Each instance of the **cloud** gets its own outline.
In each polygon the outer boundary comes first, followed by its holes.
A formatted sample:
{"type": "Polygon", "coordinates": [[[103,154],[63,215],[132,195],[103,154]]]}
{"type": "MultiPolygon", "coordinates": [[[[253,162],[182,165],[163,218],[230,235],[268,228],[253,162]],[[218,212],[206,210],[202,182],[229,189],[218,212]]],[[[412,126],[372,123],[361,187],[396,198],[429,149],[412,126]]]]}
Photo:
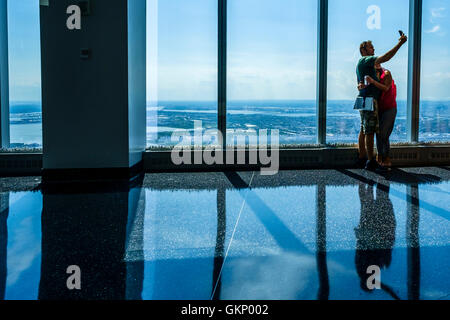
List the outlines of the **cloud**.
{"type": "Polygon", "coordinates": [[[440,25],[437,25],[435,26],[430,30],[424,32],[428,33],[435,33],[441,30],[440,25]]]}
{"type": "Polygon", "coordinates": [[[445,17],[444,10],[445,12],[445,8],[441,7],[442,8],[433,8],[429,11],[431,11],[431,14],[432,18],[440,18],[445,17]]]}
{"type": "Polygon", "coordinates": [[[429,30],[425,30],[424,32],[430,34],[436,34],[441,36],[445,34],[445,33],[438,21],[439,20],[446,17],[446,13],[445,15],[446,8],[442,7],[438,8],[431,8],[430,10],[430,14],[431,16],[429,20],[433,26],[434,27],[429,30]]]}
{"type": "Polygon", "coordinates": [[[445,80],[449,80],[450,78],[450,72],[434,72],[436,73],[427,74],[426,77],[430,79],[434,79],[440,81],[445,80]]]}

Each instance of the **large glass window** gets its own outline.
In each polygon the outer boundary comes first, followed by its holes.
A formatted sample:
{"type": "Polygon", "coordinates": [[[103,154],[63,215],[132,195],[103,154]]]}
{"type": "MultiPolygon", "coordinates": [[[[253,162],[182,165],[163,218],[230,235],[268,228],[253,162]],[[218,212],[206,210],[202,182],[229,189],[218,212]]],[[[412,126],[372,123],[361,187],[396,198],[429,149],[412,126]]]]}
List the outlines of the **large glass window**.
{"type": "Polygon", "coordinates": [[[42,143],[41,93],[41,73],[40,50],[39,5],[39,0],[9,0],[7,4],[8,6],[8,43],[9,65],[10,111],[10,137],[11,147],[40,147],[42,143]]]}
{"type": "Polygon", "coordinates": [[[432,141],[450,141],[450,90],[450,7],[448,1],[442,0],[423,0],[423,7],[422,60],[421,83],[420,123],[419,124],[419,140],[427,142],[432,141]]]}
{"type": "Polygon", "coordinates": [[[316,89],[317,23],[317,1],[279,0],[228,0],[227,65],[227,129],[242,130],[248,134],[263,129],[278,129],[280,134],[280,144],[316,143],[316,110],[315,93],[316,89]]]}
{"type": "MultiPolygon", "coordinates": [[[[328,143],[353,143],[357,141],[357,137],[360,130],[360,117],[358,112],[353,110],[354,101],[358,93],[357,89],[356,70],[357,63],[360,58],[359,46],[364,41],[371,40],[375,48],[375,55],[379,56],[392,49],[399,39],[399,30],[404,31],[407,35],[409,26],[409,0],[392,1],[388,0],[375,1],[371,0],[329,0],[328,82],[327,139],[328,143]]],[[[394,129],[390,141],[406,141],[406,106],[407,88],[408,52],[406,44],[392,60],[382,66],[390,71],[397,86],[397,93],[398,113],[394,129]]]]}
{"type": "Polygon", "coordinates": [[[172,139],[172,135],[176,129],[186,130],[193,137],[194,121],[201,121],[202,128],[206,130],[217,129],[217,16],[218,8],[217,1],[205,0],[147,0],[147,102],[147,145],[152,147],[159,146],[168,146],[178,144],[183,138],[172,139]]]}

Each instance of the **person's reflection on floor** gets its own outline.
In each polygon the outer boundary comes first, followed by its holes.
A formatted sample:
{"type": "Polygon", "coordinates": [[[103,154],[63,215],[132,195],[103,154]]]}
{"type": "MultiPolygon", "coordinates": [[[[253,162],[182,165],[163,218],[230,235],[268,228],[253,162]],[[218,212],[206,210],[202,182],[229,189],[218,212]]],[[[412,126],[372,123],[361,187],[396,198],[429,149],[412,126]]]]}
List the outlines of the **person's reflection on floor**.
{"type": "MultiPolygon", "coordinates": [[[[396,222],[392,203],[389,197],[389,185],[377,184],[376,197],[374,199],[373,184],[369,184],[359,183],[359,195],[361,206],[360,222],[355,231],[357,242],[355,260],[356,269],[360,279],[360,285],[363,290],[367,292],[371,291],[367,285],[367,280],[373,273],[367,273],[368,267],[373,265],[378,266],[381,270],[390,266],[392,258],[392,249],[394,245],[395,239],[396,222]]],[[[392,290],[386,285],[381,282],[381,288],[396,299],[398,298],[392,290]]]]}

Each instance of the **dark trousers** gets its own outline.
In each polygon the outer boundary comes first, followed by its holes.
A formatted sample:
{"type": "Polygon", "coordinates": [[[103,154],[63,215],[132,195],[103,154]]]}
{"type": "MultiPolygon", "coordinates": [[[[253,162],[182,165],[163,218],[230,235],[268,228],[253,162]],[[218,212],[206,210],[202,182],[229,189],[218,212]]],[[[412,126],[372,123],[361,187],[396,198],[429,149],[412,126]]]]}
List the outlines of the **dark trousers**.
{"type": "Polygon", "coordinates": [[[396,117],[397,113],[397,108],[392,108],[394,109],[389,109],[379,113],[379,133],[376,134],[377,140],[377,146],[378,154],[384,157],[388,157],[390,152],[390,143],[389,139],[394,127],[396,117]]]}

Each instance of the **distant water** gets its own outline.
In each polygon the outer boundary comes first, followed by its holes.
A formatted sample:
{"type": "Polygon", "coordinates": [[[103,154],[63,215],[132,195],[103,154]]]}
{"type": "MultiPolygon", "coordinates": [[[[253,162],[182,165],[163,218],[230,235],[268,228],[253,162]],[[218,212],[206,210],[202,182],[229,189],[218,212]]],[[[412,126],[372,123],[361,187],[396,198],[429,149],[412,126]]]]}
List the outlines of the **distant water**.
{"type": "Polygon", "coordinates": [[[19,103],[11,103],[10,114],[10,135],[11,147],[42,147],[42,116],[40,103],[32,102],[21,102],[19,103]]]}
{"type": "MultiPolygon", "coordinates": [[[[249,131],[264,129],[278,129],[280,133],[280,144],[300,144],[315,143],[316,137],[316,105],[315,101],[302,100],[304,101],[234,101],[228,102],[227,111],[227,119],[228,129],[249,131]]],[[[148,102],[147,109],[147,146],[164,146],[176,144],[171,138],[174,129],[183,129],[193,132],[195,119],[201,121],[204,129],[217,129],[217,104],[213,102],[185,102],[161,101],[156,105],[148,102]]],[[[42,128],[41,107],[39,103],[11,103],[11,139],[12,147],[36,147],[42,145],[42,128]]],[[[332,143],[355,143],[360,127],[359,113],[352,109],[353,101],[328,101],[327,124],[327,142],[332,143]]],[[[420,141],[450,141],[450,101],[423,101],[421,106],[420,129],[420,141]]],[[[391,139],[393,142],[406,141],[406,101],[399,101],[397,119],[391,139]]]]}
{"type": "MultiPolygon", "coordinates": [[[[244,130],[278,129],[280,133],[280,144],[304,144],[315,143],[317,130],[316,119],[316,101],[303,101],[234,101],[228,102],[227,111],[227,128],[244,130]]],[[[147,144],[154,146],[176,144],[170,139],[174,128],[192,131],[194,127],[193,120],[201,120],[205,130],[217,128],[217,104],[212,102],[160,102],[156,106],[149,103],[147,111],[147,144]]],[[[328,101],[327,124],[327,142],[332,143],[355,143],[360,129],[360,119],[359,112],[353,110],[353,101],[328,101]]],[[[421,106],[420,131],[420,141],[450,141],[450,101],[440,102],[423,101],[421,106]]],[[[407,141],[406,117],[406,101],[399,101],[397,118],[391,138],[393,142],[407,141]]]]}
{"type": "Polygon", "coordinates": [[[29,124],[11,124],[10,130],[11,140],[11,144],[18,147],[25,146],[34,147],[38,147],[42,146],[42,123],[31,123],[29,124]]]}

